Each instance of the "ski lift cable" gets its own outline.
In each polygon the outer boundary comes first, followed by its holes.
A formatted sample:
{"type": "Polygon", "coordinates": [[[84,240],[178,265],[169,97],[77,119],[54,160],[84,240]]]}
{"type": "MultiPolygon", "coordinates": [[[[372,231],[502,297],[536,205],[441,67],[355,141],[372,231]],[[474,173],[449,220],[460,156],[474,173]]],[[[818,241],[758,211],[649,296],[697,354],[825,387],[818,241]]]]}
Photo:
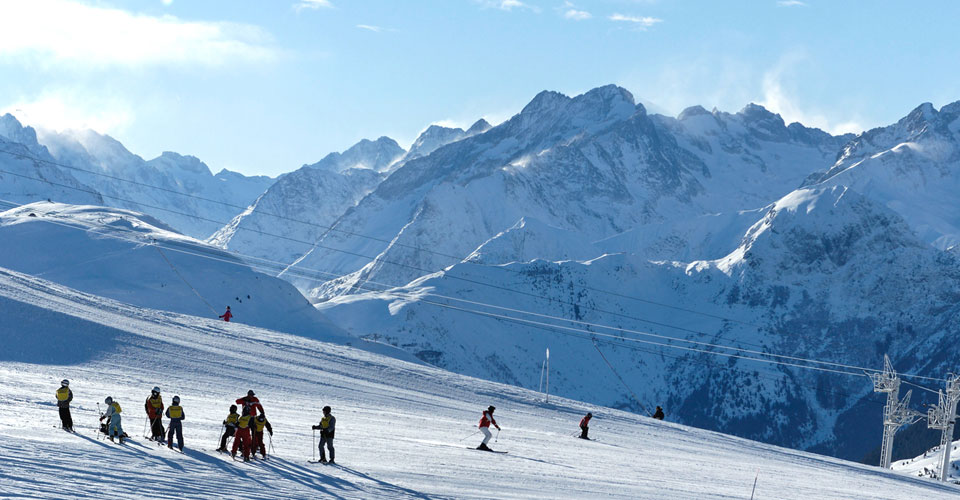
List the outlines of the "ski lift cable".
{"type": "MultiPolygon", "coordinates": [[[[647,341],[621,335],[605,334],[588,330],[541,322],[456,307],[432,301],[421,300],[420,302],[513,321],[531,325],[538,325],[564,330],[584,332],[588,334],[612,338],[627,342],[638,342],[684,350],[688,350],[744,359],[750,359],[764,362],[845,374],[862,376],[863,374],[799,364],[776,361],[691,348],[665,343],[647,341]]],[[[757,351],[751,351],[741,348],[719,344],[706,344],[706,346],[742,352],[747,352],[769,357],[778,357],[808,363],[832,365],[841,368],[848,368],[865,372],[879,372],[879,370],[843,364],[757,351]]],[[[207,249],[193,247],[200,253],[190,252],[177,247],[162,246],[169,250],[238,265],[251,265],[243,261],[243,257],[270,262],[266,259],[258,258],[224,250],[217,251],[236,257],[238,262],[213,256],[207,249]]],[[[496,309],[506,309],[519,313],[576,323],[579,321],[494,305],[435,294],[430,294],[437,297],[457,301],[461,301],[496,309]]],[[[601,327],[622,332],[635,332],[674,341],[687,341],[678,338],[598,324],[590,324],[590,326],[601,327]]],[[[141,240],[133,240],[113,235],[109,233],[124,232],[140,235],[128,229],[112,228],[107,232],[92,230],[92,232],[139,244],[146,244],[141,240]]],[[[361,285],[355,285],[358,289],[380,293],[387,293],[396,298],[408,298],[395,292],[365,288],[361,285]]],[[[904,377],[943,381],[940,379],[910,374],[900,374],[904,377]]],[[[59,221],[45,221],[78,230],[83,228],[59,221]]],[[[303,274],[301,277],[321,282],[319,278],[303,274]]],[[[6,200],[0,202],[13,206],[23,206],[6,200]]],[[[318,270],[312,270],[317,273],[332,276],[336,275],[318,270]]],[[[381,286],[397,288],[390,285],[367,281],[381,286]]],[[[154,240],[147,244],[163,245],[154,240]]],[[[274,262],[280,266],[284,263],[274,262]]],[[[695,341],[691,343],[704,344],[695,341]]]]}

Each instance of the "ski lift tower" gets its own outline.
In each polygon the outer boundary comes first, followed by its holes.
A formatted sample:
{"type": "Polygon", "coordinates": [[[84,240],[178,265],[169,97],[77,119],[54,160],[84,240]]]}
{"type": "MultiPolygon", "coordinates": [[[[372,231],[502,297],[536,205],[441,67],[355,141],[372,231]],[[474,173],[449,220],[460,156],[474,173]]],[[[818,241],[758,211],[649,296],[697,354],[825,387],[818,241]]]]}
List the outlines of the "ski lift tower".
{"type": "Polygon", "coordinates": [[[940,475],[940,481],[948,481],[951,450],[956,414],[956,408],[960,398],[960,375],[951,375],[947,378],[946,393],[939,391],[939,402],[937,406],[928,410],[928,427],[932,429],[938,429],[942,431],[940,446],[943,451],[943,456],[940,475]]]}
{"type": "Polygon", "coordinates": [[[881,451],[881,468],[890,468],[894,438],[896,433],[902,426],[914,423],[921,419],[924,415],[908,408],[912,391],[908,391],[903,399],[899,401],[900,378],[893,368],[889,358],[886,354],[884,360],[884,370],[880,373],[871,373],[870,377],[874,383],[874,391],[887,393],[887,401],[884,409],[883,420],[884,426],[881,451]]]}

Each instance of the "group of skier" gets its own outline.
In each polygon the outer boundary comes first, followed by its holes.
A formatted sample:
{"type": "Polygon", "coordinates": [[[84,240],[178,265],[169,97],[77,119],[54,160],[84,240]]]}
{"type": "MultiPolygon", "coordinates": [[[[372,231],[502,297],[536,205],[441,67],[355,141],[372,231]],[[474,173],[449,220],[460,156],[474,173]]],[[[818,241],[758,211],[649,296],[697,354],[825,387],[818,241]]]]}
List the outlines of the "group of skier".
{"type": "MultiPolygon", "coordinates": [[[[264,430],[272,437],[273,429],[266,417],[264,409],[253,390],[249,390],[246,396],[238,399],[229,408],[229,413],[223,422],[218,452],[227,453],[227,439],[233,437],[233,443],[229,453],[235,459],[239,448],[244,463],[255,457],[258,450],[263,460],[267,458],[264,430]]],[[[166,441],[167,447],[172,449],[175,435],[178,449],[182,452],[184,448],[182,426],[185,415],[178,396],[172,397],[172,405],[164,409],[160,388],[154,387],[144,405],[151,431],[150,439],[159,443],[166,441]],[[168,425],[165,432],[162,420],[163,415],[168,418],[168,425]]],[[[335,453],[333,443],[337,419],[332,415],[330,406],[323,406],[323,418],[311,429],[320,431],[319,451],[322,463],[335,463],[335,453]],[[325,455],[329,450],[329,461],[325,455]]],[[[101,431],[112,441],[117,440],[122,444],[127,436],[122,427],[122,409],[119,402],[108,396],[105,400],[107,407],[100,417],[101,431]]],[[[61,380],[61,386],[55,393],[63,430],[73,432],[73,422],[70,412],[70,404],[73,399],[73,393],[69,386],[69,380],[61,380]]],[[[493,451],[488,444],[493,435],[489,427],[501,429],[494,418],[495,407],[491,405],[483,411],[478,427],[484,438],[476,450],[493,451]]],[[[589,425],[593,415],[589,411],[580,421],[580,438],[588,440],[589,425]]],[[[661,407],[657,406],[653,418],[663,421],[664,415],[661,407]]]]}

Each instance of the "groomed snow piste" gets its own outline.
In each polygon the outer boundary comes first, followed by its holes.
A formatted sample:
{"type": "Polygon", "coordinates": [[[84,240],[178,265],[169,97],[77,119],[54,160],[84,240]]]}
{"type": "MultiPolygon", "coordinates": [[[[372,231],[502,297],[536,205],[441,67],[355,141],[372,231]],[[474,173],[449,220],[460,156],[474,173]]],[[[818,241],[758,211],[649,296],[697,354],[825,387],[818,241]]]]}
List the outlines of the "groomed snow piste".
{"type": "Polygon", "coordinates": [[[562,399],[544,405],[538,393],[457,375],[351,348],[242,325],[136,307],[82,293],[33,277],[0,269],[0,339],[0,405],[0,495],[18,498],[494,498],[649,498],[654,499],[749,498],[757,476],[755,499],[916,499],[957,498],[960,488],[827,457],[776,447],[562,399]],[[268,461],[243,464],[213,451],[229,405],[249,389],[256,391],[274,428],[274,454],[268,461]],[[166,404],[178,393],[185,411],[186,454],[181,455],[144,440],[143,403],[153,385],[161,386],[166,404]],[[338,419],[336,445],[338,466],[311,465],[311,429],[324,403],[332,406],[338,419]],[[96,439],[97,405],[109,394],[122,404],[125,430],[134,438],[123,446],[96,439]],[[466,449],[480,441],[473,433],[482,408],[493,403],[502,431],[492,448],[510,452],[498,455],[466,449]],[[61,378],[71,379],[76,435],[59,431],[54,393],[61,378]],[[579,418],[589,409],[595,416],[591,431],[597,440],[589,443],[573,437],[579,418]]]}

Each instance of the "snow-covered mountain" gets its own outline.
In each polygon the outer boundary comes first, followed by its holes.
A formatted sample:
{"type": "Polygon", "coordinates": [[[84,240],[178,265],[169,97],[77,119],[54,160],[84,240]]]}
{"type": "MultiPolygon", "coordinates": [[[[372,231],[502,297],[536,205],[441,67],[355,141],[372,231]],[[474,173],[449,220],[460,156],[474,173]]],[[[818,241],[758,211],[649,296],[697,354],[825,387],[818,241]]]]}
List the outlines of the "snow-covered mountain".
{"type": "MultiPolygon", "coordinates": [[[[50,154],[47,148],[38,142],[35,130],[30,127],[24,127],[10,114],[0,115],[0,200],[14,204],[29,203],[45,199],[54,199],[65,202],[87,204],[104,204],[103,198],[93,188],[82,183],[68,171],[63,171],[50,163],[56,161],[50,154]]],[[[6,204],[2,204],[3,209],[9,208],[6,204]]]]}
{"type": "Polygon", "coordinates": [[[828,171],[810,176],[809,184],[848,186],[884,204],[901,215],[925,241],[943,250],[960,243],[960,215],[956,209],[960,190],[960,101],[944,106],[938,111],[929,103],[924,103],[895,124],[871,130],[862,134],[844,148],[838,161],[828,171]]]}
{"type": "Polygon", "coordinates": [[[199,238],[208,237],[244,207],[253,202],[275,180],[264,176],[249,177],[225,170],[213,175],[207,165],[195,157],[166,152],[154,159],[147,161],[127,150],[119,141],[91,130],[48,132],[41,134],[41,142],[46,145],[58,162],[76,169],[61,167],[98,191],[109,205],[150,214],[188,235],[199,238]]]}
{"type": "Polygon", "coordinates": [[[342,153],[331,153],[320,161],[283,176],[249,207],[208,239],[211,243],[244,255],[279,263],[281,269],[309,251],[315,242],[323,236],[340,217],[374,189],[395,170],[411,159],[427,155],[439,147],[485,131],[491,126],[482,118],[468,130],[432,125],[423,131],[407,152],[390,138],[382,137],[374,141],[364,139],[342,153]]]}
{"type": "Polygon", "coordinates": [[[544,404],[536,393],[336,345],[251,327],[137,307],[88,294],[35,277],[0,269],[0,336],[6,348],[0,350],[0,452],[4,494],[19,498],[134,498],[155,493],[194,498],[411,498],[625,498],[691,499],[768,498],[791,500],[822,498],[902,500],[956,498],[958,487],[821,456],[785,449],[561,398],[544,404]],[[255,390],[275,431],[267,439],[268,460],[242,464],[214,451],[229,404],[250,389],[255,390]],[[178,394],[185,414],[183,455],[142,439],[142,402],[157,385],[166,403],[178,394]],[[313,445],[310,426],[318,421],[320,406],[330,404],[337,419],[336,467],[308,463],[313,445]],[[123,407],[122,425],[131,438],[122,445],[106,442],[96,432],[98,403],[109,395],[123,407]],[[492,446],[507,455],[468,450],[479,442],[475,427],[481,409],[493,403],[501,431],[492,446]],[[70,379],[75,435],[59,431],[54,392],[62,378],[70,379]],[[581,415],[593,411],[589,442],[572,437],[581,415]]]}

